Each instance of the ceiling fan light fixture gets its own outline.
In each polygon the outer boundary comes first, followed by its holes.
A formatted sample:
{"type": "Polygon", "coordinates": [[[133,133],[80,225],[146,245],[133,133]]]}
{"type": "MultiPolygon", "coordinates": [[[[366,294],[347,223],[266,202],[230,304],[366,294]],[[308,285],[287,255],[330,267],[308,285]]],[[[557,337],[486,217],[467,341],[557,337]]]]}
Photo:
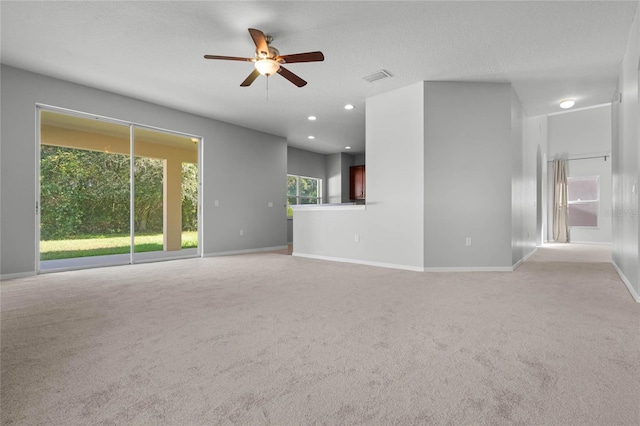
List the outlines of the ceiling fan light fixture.
{"type": "Polygon", "coordinates": [[[248,30],[256,47],[254,58],[217,55],[204,55],[205,59],[238,61],[254,63],[254,69],[245,79],[240,85],[240,87],[248,87],[261,75],[268,77],[276,73],[298,87],[306,86],[307,82],[280,64],[292,64],[306,62],[317,62],[324,61],[324,56],[322,52],[318,51],[281,55],[275,47],[271,45],[273,38],[259,30],[254,28],[249,28],[248,30]]]}
{"type": "Polygon", "coordinates": [[[575,104],[575,100],[571,99],[562,99],[559,104],[560,108],[565,109],[567,109],[573,107],[575,104]]]}
{"type": "Polygon", "coordinates": [[[255,62],[255,67],[261,75],[270,76],[274,74],[279,70],[280,66],[278,62],[272,59],[260,59],[255,62]]]}

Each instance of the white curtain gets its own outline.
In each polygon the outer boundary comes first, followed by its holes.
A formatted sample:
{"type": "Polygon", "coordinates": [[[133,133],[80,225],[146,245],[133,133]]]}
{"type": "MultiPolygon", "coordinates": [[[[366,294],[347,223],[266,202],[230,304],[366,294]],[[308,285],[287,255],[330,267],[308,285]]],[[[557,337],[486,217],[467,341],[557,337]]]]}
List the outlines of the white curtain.
{"type": "Polygon", "coordinates": [[[554,198],[553,231],[553,237],[555,242],[565,243],[569,242],[568,212],[567,199],[567,181],[566,160],[554,160],[554,198]]]}

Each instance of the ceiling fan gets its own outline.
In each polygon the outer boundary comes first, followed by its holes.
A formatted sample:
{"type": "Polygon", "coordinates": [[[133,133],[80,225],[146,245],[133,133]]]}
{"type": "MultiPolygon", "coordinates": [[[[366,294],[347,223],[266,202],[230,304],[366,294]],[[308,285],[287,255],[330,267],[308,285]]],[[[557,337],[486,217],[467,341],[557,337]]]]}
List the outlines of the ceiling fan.
{"type": "Polygon", "coordinates": [[[204,58],[209,59],[227,60],[253,62],[255,68],[249,75],[239,86],[248,88],[259,75],[270,76],[276,72],[298,87],[306,86],[307,82],[281,65],[283,64],[324,61],[324,55],[319,51],[284,55],[280,55],[279,51],[270,44],[273,38],[256,29],[250,28],[248,30],[256,46],[255,57],[251,58],[213,55],[204,55],[204,58]]]}

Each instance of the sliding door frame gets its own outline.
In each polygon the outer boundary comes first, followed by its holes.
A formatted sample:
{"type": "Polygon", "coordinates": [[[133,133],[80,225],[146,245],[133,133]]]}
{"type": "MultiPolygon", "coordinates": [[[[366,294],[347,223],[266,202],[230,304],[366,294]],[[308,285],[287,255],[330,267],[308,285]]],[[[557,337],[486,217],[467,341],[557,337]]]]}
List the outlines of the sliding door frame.
{"type": "MultiPolygon", "coordinates": [[[[40,103],[36,103],[35,113],[36,139],[36,177],[35,206],[36,210],[35,221],[36,237],[35,245],[36,249],[35,268],[37,274],[53,271],[41,271],[40,262],[41,191],[40,185],[41,137],[41,112],[46,111],[83,118],[92,119],[129,127],[130,161],[130,218],[130,241],[129,264],[178,259],[183,258],[203,257],[203,193],[202,189],[203,171],[202,163],[204,138],[198,135],[161,128],[125,120],[40,103]],[[135,142],[134,133],[136,129],[144,129],[186,137],[197,140],[197,150],[198,180],[197,184],[198,194],[197,218],[198,228],[197,232],[198,240],[196,255],[186,255],[148,260],[138,260],[134,259],[135,245],[135,181],[134,177],[135,165],[135,142]]],[[[56,270],[55,271],[77,269],[84,269],[84,267],[70,267],[56,270]]],[[[89,266],[85,268],[97,267],[89,266]]]]}

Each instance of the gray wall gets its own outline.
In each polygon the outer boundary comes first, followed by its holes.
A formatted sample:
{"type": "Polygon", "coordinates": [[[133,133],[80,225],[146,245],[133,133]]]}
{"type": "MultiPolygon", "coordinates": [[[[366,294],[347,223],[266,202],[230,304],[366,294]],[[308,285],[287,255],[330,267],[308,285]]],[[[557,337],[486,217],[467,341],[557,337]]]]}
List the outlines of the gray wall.
{"type": "Polygon", "coordinates": [[[617,91],[622,93],[622,102],[614,102],[612,106],[612,204],[613,260],[637,301],[640,302],[640,296],[639,225],[639,204],[638,185],[640,181],[640,152],[639,148],[640,128],[639,88],[640,58],[640,8],[637,8],[624,58],[621,67],[617,91]]]}
{"type": "MultiPolygon", "coordinates": [[[[609,104],[600,107],[548,116],[549,159],[562,158],[576,158],[588,156],[593,156],[611,153],[611,108],[609,104]]],[[[599,176],[600,190],[600,199],[597,228],[571,227],[570,232],[570,242],[608,243],[612,242],[611,212],[612,204],[611,157],[605,162],[603,158],[576,160],[567,162],[569,177],[592,176],[599,176]]],[[[549,223],[552,223],[553,197],[551,197],[547,209],[549,223]]],[[[550,172],[547,184],[550,192],[553,192],[553,170],[550,172]]],[[[549,241],[553,241],[552,226],[547,237],[549,241]]],[[[548,164],[551,170],[553,164],[548,164]]]]}
{"type": "Polygon", "coordinates": [[[282,246],[286,244],[285,191],[287,164],[286,142],[283,138],[174,110],[107,92],[32,73],[3,65],[1,71],[1,151],[0,268],[3,278],[35,273],[36,255],[36,230],[37,222],[35,213],[36,189],[36,137],[35,118],[36,102],[201,136],[203,140],[202,223],[204,234],[202,243],[204,255],[282,246]],[[245,237],[239,237],[239,229],[245,229],[245,237]],[[219,207],[214,207],[214,200],[219,200],[219,207]]]}
{"type": "Polygon", "coordinates": [[[547,173],[548,133],[547,124],[549,118],[545,115],[543,116],[525,117],[523,125],[524,145],[524,163],[525,177],[528,181],[529,190],[535,192],[535,198],[533,204],[535,208],[535,212],[526,211],[534,214],[536,219],[530,216],[526,216],[525,223],[526,232],[535,234],[535,241],[536,245],[542,245],[546,240],[547,218],[547,173]],[[531,176],[535,176],[535,182],[531,181],[531,176]],[[532,223],[535,219],[535,223],[535,228],[532,227],[532,223]]]}
{"type": "Polygon", "coordinates": [[[326,174],[327,178],[326,183],[326,198],[328,203],[332,204],[341,203],[342,201],[342,183],[343,179],[342,168],[342,153],[336,153],[334,154],[326,155],[326,174]]]}
{"type": "Polygon", "coordinates": [[[290,174],[316,178],[319,178],[323,180],[323,184],[326,188],[326,155],[291,147],[287,147],[287,173],[290,174]]]}
{"type": "Polygon", "coordinates": [[[439,83],[425,83],[425,115],[426,119],[425,142],[424,190],[425,194],[425,254],[424,259],[425,267],[512,267],[512,204],[511,87],[507,84],[475,83],[439,83]],[[471,237],[472,246],[466,246],[466,237],[471,237]]]}
{"type": "MultiPolygon", "coordinates": [[[[322,179],[323,185],[323,203],[328,202],[329,196],[328,188],[329,184],[327,177],[327,158],[330,156],[292,147],[287,147],[287,174],[297,175],[322,179]]],[[[287,217],[286,222],[286,239],[288,243],[293,242],[293,219],[287,217]]],[[[283,190],[286,191],[286,185],[283,190]]]]}
{"type": "Polygon", "coordinates": [[[352,202],[349,198],[350,167],[354,165],[354,156],[350,154],[342,153],[331,154],[326,156],[327,195],[327,202],[331,204],[347,203],[352,202]]]}
{"type": "Polygon", "coordinates": [[[529,123],[529,119],[522,109],[521,121],[522,141],[523,147],[522,180],[523,178],[522,189],[523,193],[520,202],[520,209],[522,216],[522,257],[516,261],[524,259],[535,251],[539,242],[541,245],[542,207],[541,201],[542,195],[541,187],[542,177],[542,150],[540,142],[537,138],[539,133],[530,127],[529,123]]]}
{"type": "Polygon", "coordinates": [[[511,213],[512,217],[511,221],[512,233],[511,231],[512,264],[514,264],[523,257],[523,248],[524,237],[523,233],[524,219],[524,212],[522,208],[525,187],[524,183],[523,156],[522,123],[522,117],[523,113],[522,106],[515,92],[511,88],[511,137],[510,141],[511,157],[512,180],[511,191],[511,213]]]}
{"type": "MultiPolygon", "coordinates": [[[[364,165],[364,155],[360,155],[360,163],[356,164],[356,157],[350,154],[341,153],[341,173],[342,177],[341,200],[342,203],[348,203],[353,202],[350,198],[350,167],[357,165],[364,165]]],[[[366,181],[366,174],[365,179],[366,181]]]]}

